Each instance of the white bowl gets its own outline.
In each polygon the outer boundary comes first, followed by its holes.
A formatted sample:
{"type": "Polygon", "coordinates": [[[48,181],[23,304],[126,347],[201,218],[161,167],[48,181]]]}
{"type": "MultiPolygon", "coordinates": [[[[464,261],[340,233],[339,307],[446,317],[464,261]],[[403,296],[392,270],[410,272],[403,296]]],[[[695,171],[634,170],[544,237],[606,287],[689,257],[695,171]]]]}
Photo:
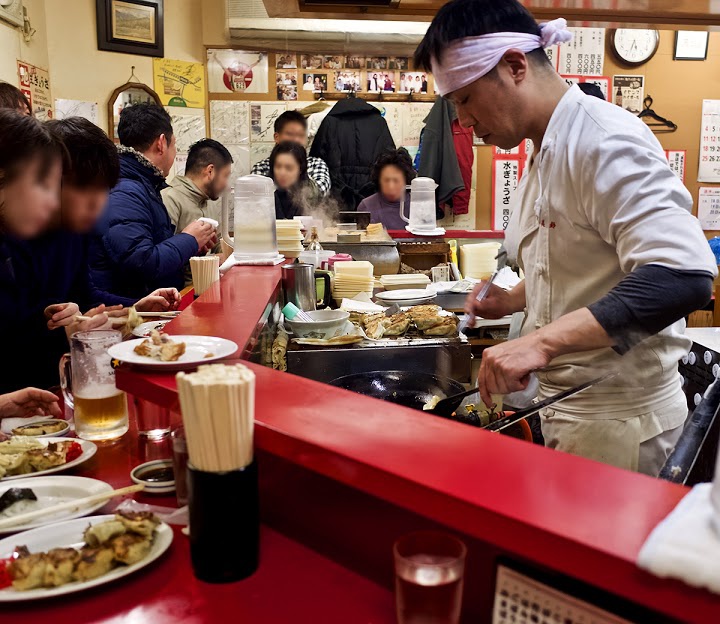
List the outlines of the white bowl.
{"type": "Polygon", "coordinates": [[[311,311],[306,313],[316,322],[305,322],[297,320],[285,320],[288,326],[296,337],[303,338],[309,338],[328,339],[339,336],[344,334],[346,323],[350,316],[348,312],[337,310],[320,310],[316,311],[311,311]]]}

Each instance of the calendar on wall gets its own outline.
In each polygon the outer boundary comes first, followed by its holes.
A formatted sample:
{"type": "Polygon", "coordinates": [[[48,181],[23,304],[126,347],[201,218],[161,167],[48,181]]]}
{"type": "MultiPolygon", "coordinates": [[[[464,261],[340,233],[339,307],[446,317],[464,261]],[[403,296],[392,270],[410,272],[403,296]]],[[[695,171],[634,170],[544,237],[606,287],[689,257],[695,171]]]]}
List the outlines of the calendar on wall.
{"type": "Polygon", "coordinates": [[[701,124],[700,153],[699,157],[698,182],[720,183],[720,100],[703,100],[701,124]]]}

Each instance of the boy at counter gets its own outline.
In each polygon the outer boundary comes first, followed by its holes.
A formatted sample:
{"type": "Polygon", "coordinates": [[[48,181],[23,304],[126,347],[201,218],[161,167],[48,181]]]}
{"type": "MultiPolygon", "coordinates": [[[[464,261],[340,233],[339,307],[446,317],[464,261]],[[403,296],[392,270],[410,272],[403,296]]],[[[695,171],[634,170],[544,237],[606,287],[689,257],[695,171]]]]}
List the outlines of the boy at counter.
{"type": "MultiPolygon", "coordinates": [[[[292,110],[284,112],[274,122],[274,138],[276,145],[286,141],[298,143],[307,150],[307,120],[301,112],[292,110]]],[[[307,170],[309,178],[315,182],[321,193],[325,195],[329,192],[331,185],[330,173],[327,165],[323,159],[315,157],[307,157],[307,170]]],[[[255,164],[250,173],[272,178],[269,157],[255,164]]]]}
{"type": "Polygon", "coordinates": [[[161,287],[168,286],[179,288],[184,286],[184,269],[190,258],[213,247],[217,241],[214,226],[205,222],[193,221],[178,235],[174,230],[160,193],[167,185],[165,179],[173,166],[176,154],[176,141],[169,114],[160,106],[148,104],[137,104],[122,110],[118,127],[120,162],[120,179],[110,193],[108,204],[98,223],[90,248],[91,276],[96,286],[119,296],[137,299],[161,287]]]}

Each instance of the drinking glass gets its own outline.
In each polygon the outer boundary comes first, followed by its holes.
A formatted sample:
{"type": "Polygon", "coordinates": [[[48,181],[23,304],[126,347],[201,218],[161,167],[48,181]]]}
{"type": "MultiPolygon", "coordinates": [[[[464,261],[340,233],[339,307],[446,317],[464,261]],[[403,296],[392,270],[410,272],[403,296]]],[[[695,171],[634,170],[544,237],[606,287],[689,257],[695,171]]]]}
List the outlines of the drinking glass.
{"type": "Polygon", "coordinates": [[[184,428],[181,424],[171,432],[173,456],[173,465],[175,480],[175,488],[177,501],[179,508],[188,504],[187,475],[188,452],[184,428]]]}
{"type": "Polygon", "coordinates": [[[135,396],[133,401],[136,415],[138,434],[153,440],[157,440],[162,438],[170,433],[170,413],[168,408],[159,405],[136,397],[135,396]]]}
{"type": "Polygon", "coordinates": [[[422,531],[408,534],[397,540],[394,546],[394,554],[396,578],[396,603],[397,619],[399,624],[458,624],[460,618],[466,548],[461,541],[447,534],[433,531],[422,531]]]}
{"type": "Polygon", "coordinates": [[[128,416],[127,401],[125,393],[117,389],[115,383],[115,374],[110,357],[107,352],[108,348],[122,341],[121,332],[113,330],[101,330],[88,332],[77,332],[70,340],[71,352],[62,356],[60,363],[60,374],[61,386],[66,406],[74,410],[75,429],[79,437],[88,440],[109,440],[119,438],[128,431],[128,416]]]}

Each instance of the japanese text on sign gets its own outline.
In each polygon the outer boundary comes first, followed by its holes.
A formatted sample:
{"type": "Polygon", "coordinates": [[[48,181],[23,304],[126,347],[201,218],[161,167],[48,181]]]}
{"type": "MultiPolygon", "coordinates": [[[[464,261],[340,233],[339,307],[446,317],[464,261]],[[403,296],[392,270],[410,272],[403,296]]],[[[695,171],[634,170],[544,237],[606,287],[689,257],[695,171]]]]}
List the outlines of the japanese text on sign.
{"type": "Polygon", "coordinates": [[[699,191],[698,216],[701,226],[703,230],[720,230],[720,188],[715,188],[701,187],[699,191]]]}
{"type": "Polygon", "coordinates": [[[599,76],[603,74],[605,42],[605,28],[569,28],[575,37],[569,42],[561,45],[559,50],[557,70],[562,74],[571,75],[590,75],[599,76]]]}
{"type": "Polygon", "coordinates": [[[682,150],[671,150],[666,152],[666,156],[671,169],[678,177],[681,181],[685,182],[685,167],[686,151],[682,150]]]}
{"type": "Polygon", "coordinates": [[[703,100],[701,127],[700,152],[699,160],[698,181],[703,182],[720,182],[720,100],[703,100]]]}
{"type": "Polygon", "coordinates": [[[493,165],[493,230],[504,231],[507,227],[514,206],[521,173],[522,162],[516,158],[500,158],[495,159],[493,165]]]}

